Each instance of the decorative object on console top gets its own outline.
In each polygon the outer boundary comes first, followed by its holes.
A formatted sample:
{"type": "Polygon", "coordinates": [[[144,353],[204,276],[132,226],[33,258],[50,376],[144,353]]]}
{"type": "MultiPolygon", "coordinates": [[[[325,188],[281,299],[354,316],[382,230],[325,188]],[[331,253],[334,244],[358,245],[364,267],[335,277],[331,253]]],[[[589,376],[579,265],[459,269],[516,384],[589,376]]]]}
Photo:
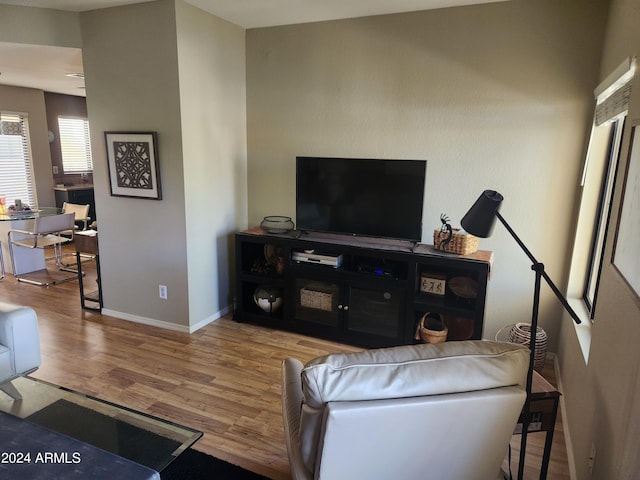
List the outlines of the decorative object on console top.
{"type": "Polygon", "coordinates": [[[260,225],[267,233],[280,234],[288,232],[294,229],[294,223],[291,218],[286,216],[265,216],[262,221],[260,225]]]}
{"type": "Polygon", "coordinates": [[[434,228],[434,247],[438,250],[461,255],[467,255],[478,251],[478,238],[458,228],[452,228],[449,217],[445,214],[441,214],[440,219],[442,225],[440,230],[434,228]]]}
{"type": "Polygon", "coordinates": [[[442,250],[446,249],[446,246],[450,243],[453,236],[453,231],[451,226],[449,217],[445,214],[441,214],[440,218],[442,225],[440,231],[440,236],[439,234],[436,242],[435,232],[434,235],[434,244],[437,248],[442,250]]]}

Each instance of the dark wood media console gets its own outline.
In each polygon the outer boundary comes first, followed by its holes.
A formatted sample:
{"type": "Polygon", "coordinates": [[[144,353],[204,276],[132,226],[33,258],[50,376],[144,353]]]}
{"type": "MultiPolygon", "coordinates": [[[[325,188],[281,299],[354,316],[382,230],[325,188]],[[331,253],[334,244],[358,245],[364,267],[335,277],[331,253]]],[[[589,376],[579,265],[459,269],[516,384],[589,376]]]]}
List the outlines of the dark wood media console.
{"type": "Polygon", "coordinates": [[[284,234],[269,234],[259,227],[236,233],[236,301],[234,317],[239,322],[250,322],[370,348],[416,343],[416,327],[426,312],[440,314],[445,320],[449,331],[447,340],[482,339],[487,284],[491,270],[492,252],[482,251],[466,256],[460,256],[435,250],[432,246],[402,241],[292,231],[284,234]],[[271,299],[261,302],[265,308],[259,307],[254,299],[257,289],[272,295],[271,299]]]}

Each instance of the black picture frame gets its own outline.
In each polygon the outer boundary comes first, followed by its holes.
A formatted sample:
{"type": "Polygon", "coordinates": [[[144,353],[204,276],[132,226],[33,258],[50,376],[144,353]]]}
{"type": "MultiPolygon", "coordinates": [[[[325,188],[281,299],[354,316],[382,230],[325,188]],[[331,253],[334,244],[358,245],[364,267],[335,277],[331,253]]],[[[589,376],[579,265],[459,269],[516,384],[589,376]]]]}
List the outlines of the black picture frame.
{"type": "Polygon", "coordinates": [[[106,131],[105,136],[111,196],[115,196],[161,200],[162,196],[160,178],[160,174],[156,132],[124,132],[106,131]]]}

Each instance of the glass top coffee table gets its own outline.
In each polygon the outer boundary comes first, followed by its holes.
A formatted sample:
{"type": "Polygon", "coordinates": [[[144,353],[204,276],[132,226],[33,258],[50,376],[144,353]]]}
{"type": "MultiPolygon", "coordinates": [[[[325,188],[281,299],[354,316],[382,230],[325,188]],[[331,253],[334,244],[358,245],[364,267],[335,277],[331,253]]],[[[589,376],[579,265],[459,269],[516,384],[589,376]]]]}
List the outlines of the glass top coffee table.
{"type": "Polygon", "coordinates": [[[14,379],[12,383],[22,396],[22,400],[15,400],[0,391],[0,410],[63,434],[130,460],[160,472],[202,436],[202,432],[133,410],[87,395],[83,394],[27,376],[14,379]]]}

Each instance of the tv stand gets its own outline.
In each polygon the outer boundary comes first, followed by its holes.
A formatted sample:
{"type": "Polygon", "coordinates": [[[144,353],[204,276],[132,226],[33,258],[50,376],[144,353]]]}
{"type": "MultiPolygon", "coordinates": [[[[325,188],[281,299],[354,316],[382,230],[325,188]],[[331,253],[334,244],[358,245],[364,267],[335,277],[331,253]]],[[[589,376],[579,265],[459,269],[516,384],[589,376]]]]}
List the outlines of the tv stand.
{"type": "Polygon", "coordinates": [[[241,322],[245,321],[366,347],[379,347],[415,343],[416,326],[425,313],[439,313],[445,320],[449,330],[448,340],[482,339],[486,291],[492,259],[492,252],[480,251],[468,256],[460,256],[438,251],[431,246],[406,241],[313,232],[302,234],[294,231],[283,234],[269,234],[257,227],[236,234],[236,293],[235,320],[241,322]],[[254,300],[254,294],[267,290],[273,297],[273,311],[266,311],[254,300]],[[338,260],[320,263],[308,261],[298,253],[311,251],[338,260]]]}

